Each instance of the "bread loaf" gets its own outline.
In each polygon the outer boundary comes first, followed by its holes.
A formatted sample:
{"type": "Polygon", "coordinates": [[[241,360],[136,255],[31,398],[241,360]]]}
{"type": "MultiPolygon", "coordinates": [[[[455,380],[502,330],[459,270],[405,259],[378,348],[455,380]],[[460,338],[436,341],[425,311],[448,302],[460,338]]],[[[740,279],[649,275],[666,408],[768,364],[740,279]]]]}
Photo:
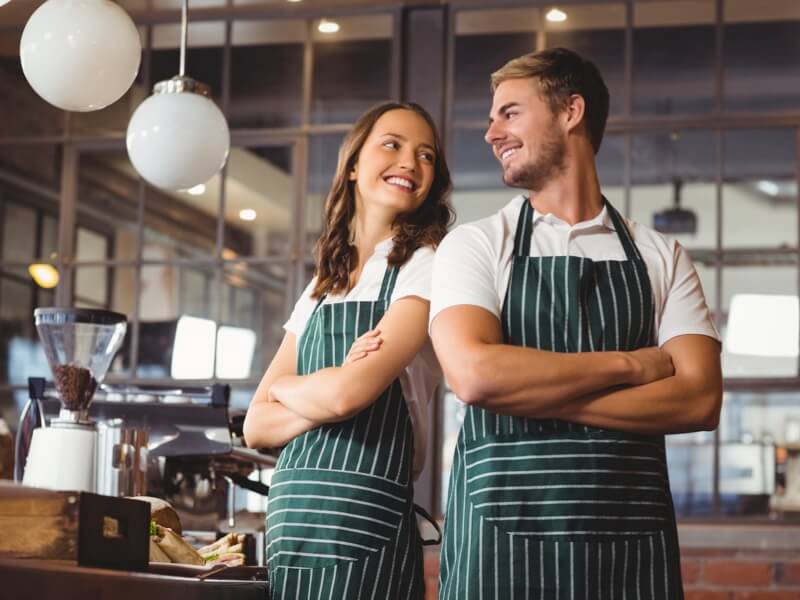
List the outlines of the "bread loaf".
{"type": "Polygon", "coordinates": [[[177,512],[173,509],[169,503],[162,499],[148,496],[137,496],[132,499],[149,502],[151,506],[151,519],[161,526],[169,528],[179,534],[182,534],[182,527],[177,512]]]}

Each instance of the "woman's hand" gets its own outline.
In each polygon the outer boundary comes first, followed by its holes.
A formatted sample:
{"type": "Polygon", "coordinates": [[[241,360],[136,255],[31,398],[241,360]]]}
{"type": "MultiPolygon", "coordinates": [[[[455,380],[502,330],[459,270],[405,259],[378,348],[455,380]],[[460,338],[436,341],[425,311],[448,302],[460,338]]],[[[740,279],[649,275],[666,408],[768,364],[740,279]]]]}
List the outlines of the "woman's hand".
{"type": "Polygon", "coordinates": [[[355,340],[349,351],[349,352],[342,365],[355,362],[365,357],[371,352],[378,350],[382,343],[381,333],[379,329],[375,328],[367,332],[355,340]]]}

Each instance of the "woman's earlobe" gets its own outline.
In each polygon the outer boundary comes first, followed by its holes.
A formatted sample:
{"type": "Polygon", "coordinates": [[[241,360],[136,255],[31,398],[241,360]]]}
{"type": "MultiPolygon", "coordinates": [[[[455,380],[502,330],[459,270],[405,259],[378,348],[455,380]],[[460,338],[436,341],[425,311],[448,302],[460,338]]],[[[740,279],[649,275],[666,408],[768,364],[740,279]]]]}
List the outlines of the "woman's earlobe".
{"type": "Polygon", "coordinates": [[[357,177],[357,165],[351,169],[348,177],[349,181],[356,181],[357,177]]]}

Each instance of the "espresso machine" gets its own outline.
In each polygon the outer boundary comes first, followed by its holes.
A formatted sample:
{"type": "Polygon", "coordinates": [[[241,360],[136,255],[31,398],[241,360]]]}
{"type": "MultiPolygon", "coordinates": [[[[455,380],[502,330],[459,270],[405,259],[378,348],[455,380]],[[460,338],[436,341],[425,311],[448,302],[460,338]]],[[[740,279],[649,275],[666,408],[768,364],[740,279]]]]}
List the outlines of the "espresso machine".
{"type": "Polygon", "coordinates": [[[21,422],[33,414],[38,415],[38,427],[32,430],[22,480],[25,485],[61,490],[94,492],[96,488],[96,459],[98,448],[98,431],[96,422],[89,418],[89,407],[97,387],[101,384],[125,336],[127,321],[124,315],[106,310],[54,308],[39,308],[34,311],[35,325],[51,370],[60,405],[58,416],[51,419],[48,423],[39,400],[31,398],[23,410],[21,422]]]}

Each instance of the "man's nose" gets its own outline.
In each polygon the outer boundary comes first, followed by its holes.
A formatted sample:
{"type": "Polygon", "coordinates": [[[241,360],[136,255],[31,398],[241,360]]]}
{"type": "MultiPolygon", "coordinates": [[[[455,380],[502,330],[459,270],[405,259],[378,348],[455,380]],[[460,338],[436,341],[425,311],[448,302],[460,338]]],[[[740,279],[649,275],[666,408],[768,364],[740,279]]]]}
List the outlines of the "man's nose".
{"type": "Polygon", "coordinates": [[[489,124],[489,125],[485,133],[484,138],[487,144],[493,145],[498,140],[502,139],[502,131],[495,120],[489,124]]]}

